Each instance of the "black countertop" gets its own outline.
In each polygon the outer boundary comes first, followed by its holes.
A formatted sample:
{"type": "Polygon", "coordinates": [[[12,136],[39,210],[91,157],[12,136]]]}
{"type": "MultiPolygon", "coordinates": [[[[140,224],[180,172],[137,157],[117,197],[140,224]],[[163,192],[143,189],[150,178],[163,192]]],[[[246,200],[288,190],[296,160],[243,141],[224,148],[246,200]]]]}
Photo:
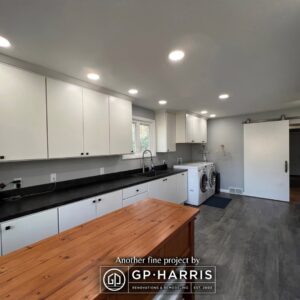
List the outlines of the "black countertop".
{"type": "Polygon", "coordinates": [[[128,187],[151,181],[164,177],[180,173],[185,170],[168,169],[156,171],[156,176],[148,177],[144,176],[138,173],[120,175],[116,175],[117,179],[115,179],[111,175],[109,180],[94,182],[83,184],[82,183],[78,186],[70,186],[66,185],[66,188],[61,188],[54,191],[36,195],[26,196],[16,200],[10,200],[0,199],[0,222],[48,209],[60,206],[69,203],[118,190],[128,187]]]}

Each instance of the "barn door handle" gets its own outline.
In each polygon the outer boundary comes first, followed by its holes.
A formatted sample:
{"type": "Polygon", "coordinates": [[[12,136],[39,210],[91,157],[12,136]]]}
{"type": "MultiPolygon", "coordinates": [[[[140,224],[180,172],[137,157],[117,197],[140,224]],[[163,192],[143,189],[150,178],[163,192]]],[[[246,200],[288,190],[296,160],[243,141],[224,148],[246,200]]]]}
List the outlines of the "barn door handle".
{"type": "Polygon", "coordinates": [[[285,161],[285,173],[289,172],[288,171],[288,161],[285,161]]]}

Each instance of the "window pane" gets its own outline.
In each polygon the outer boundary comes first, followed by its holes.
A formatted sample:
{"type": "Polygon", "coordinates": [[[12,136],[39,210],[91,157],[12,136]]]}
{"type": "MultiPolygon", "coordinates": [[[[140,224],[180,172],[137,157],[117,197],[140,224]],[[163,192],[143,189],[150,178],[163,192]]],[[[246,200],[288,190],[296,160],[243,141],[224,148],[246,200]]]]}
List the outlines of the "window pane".
{"type": "Polygon", "coordinates": [[[136,149],[137,151],[136,146],[136,123],[132,123],[132,147],[133,147],[132,149],[134,153],[136,153],[136,149]]]}
{"type": "Polygon", "coordinates": [[[143,152],[145,150],[150,149],[150,126],[145,124],[140,124],[140,128],[139,126],[140,132],[140,136],[141,152],[143,152]]]}

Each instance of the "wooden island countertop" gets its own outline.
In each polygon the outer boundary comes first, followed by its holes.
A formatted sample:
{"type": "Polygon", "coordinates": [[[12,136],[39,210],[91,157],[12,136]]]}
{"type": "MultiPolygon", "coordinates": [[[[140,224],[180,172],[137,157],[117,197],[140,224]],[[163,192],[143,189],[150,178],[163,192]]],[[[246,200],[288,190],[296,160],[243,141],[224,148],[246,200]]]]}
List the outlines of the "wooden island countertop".
{"type": "Polygon", "coordinates": [[[8,255],[0,257],[0,299],[94,299],[100,296],[99,283],[99,266],[104,265],[113,265],[117,257],[144,257],[158,253],[163,249],[165,256],[179,255],[193,255],[194,248],[193,221],[199,210],[195,208],[175,204],[155,199],[147,199],[84,224],[14,252],[8,255]],[[180,241],[186,238],[186,243],[180,241]]]}

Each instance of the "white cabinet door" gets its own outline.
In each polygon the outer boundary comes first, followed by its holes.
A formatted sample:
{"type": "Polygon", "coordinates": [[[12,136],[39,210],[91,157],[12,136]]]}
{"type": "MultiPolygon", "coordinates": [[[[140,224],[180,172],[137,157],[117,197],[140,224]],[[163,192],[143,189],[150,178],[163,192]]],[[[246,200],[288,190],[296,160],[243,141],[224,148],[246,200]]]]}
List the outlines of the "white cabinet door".
{"type": "Polygon", "coordinates": [[[105,155],[109,155],[109,113],[108,96],[97,92],[92,90],[83,89],[83,96],[84,128],[84,154],[90,156],[105,155]]]}
{"type": "Polygon", "coordinates": [[[71,84],[47,78],[47,97],[48,119],[48,134],[49,154],[49,158],[77,157],[83,155],[83,118],[82,95],[82,88],[71,84]]]}
{"type": "Polygon", "coordinates": [[[69,204],[62,206],[58,208],[59,220],[59,232],[66,230],[79,225],[87,222],[95,218],[96,218],[96,198],[90,198],[69,204]]]}
{"type": "Polygon", "coordinates": [[[167,113],[167,151],[170,152],[175,152],[176,150],[176,115],[171,113],[167,113]]]}
{"type": "Polygon", "coordinates": [[[187,172],[183,172],[181,173],[176,175],[177,179],[177,203],[184,203],[188,198],[188,176],[187,178],[188,173],[187,172]]]}
{"type": "Polygon", "coordinates": [[[13,251],[36,242],[43,239],[58,233],[58,220],[57,209],[56,208],[18,218],[8,221],[1,223],[2,241],[2,251],[3,255],[7,254],[13,251]]]}
{"type": "Polygon", "coordinates": [[[148,192],[144,192],[144,193],[139,194],[129,198],[123,200],[123,207],[125,207],[132,204],[137,202],[148,198],[148,192]]]}
{"type": "Polygon", "coordinates": [[[110,154],[116,155],[117,154],[124,154],[132,152],[132,103],[129,101],[114,97],[109,97],[110,125],[110,154]]]}
{"type": "Polygon", "coordinates": [[[118,191],[113,192],[96,197],[97,201],[97,216],[101,216],[116,210],[122,208],[122,190],[118,190],[118,191]]]}
{"type": "Polygon", "coordinates": [[[174,176],[170,176],[160,179],[149,182],[149,197],[167,201],[174,202],[176,203],[178,198],[177,193],[177,179],[176,175],[172,175],[174,176]]]}
{"type": "Polygon", "coordinates": [[[199,141],[197,137],[197,131],[199,127],[198,118],[199,120],[199,118],[193,115],[186,114],[186,141],[189,143],[195,143],[199,142],[199,141]]]}
{"type": "Polygon", "coordinates": [[[149,197],[151,198],[164,199],[166,194],[164,182],[164,178],[160,179],[158,179],[156,180],[150,181],[148,187],[149,197]]]}
{"type": "Polygon", "coordinates": [[[163,112],[157,112],[156,115],[156,123],[157,145],[157,152],[172,152],[176,151],[176,115],[171,113],[163,112]]]}
{"type": "Polygon", "coordinates": [[[198,124],[199,129],[197,130],[199,130],[199,134],[198,138],[200,143],[207,143],[207,120],[203,118],[199,118],[198,122],[199,126],[198,124]]]}
{"type": "Polygon", "coordinates": [[[45,78],[41,76],[4,64],[0,64],[0,139],[1,143],[0,150],[0,161],[25,160],[36,159],[47,159],[47,134],[45,84],[45,78]]]}

